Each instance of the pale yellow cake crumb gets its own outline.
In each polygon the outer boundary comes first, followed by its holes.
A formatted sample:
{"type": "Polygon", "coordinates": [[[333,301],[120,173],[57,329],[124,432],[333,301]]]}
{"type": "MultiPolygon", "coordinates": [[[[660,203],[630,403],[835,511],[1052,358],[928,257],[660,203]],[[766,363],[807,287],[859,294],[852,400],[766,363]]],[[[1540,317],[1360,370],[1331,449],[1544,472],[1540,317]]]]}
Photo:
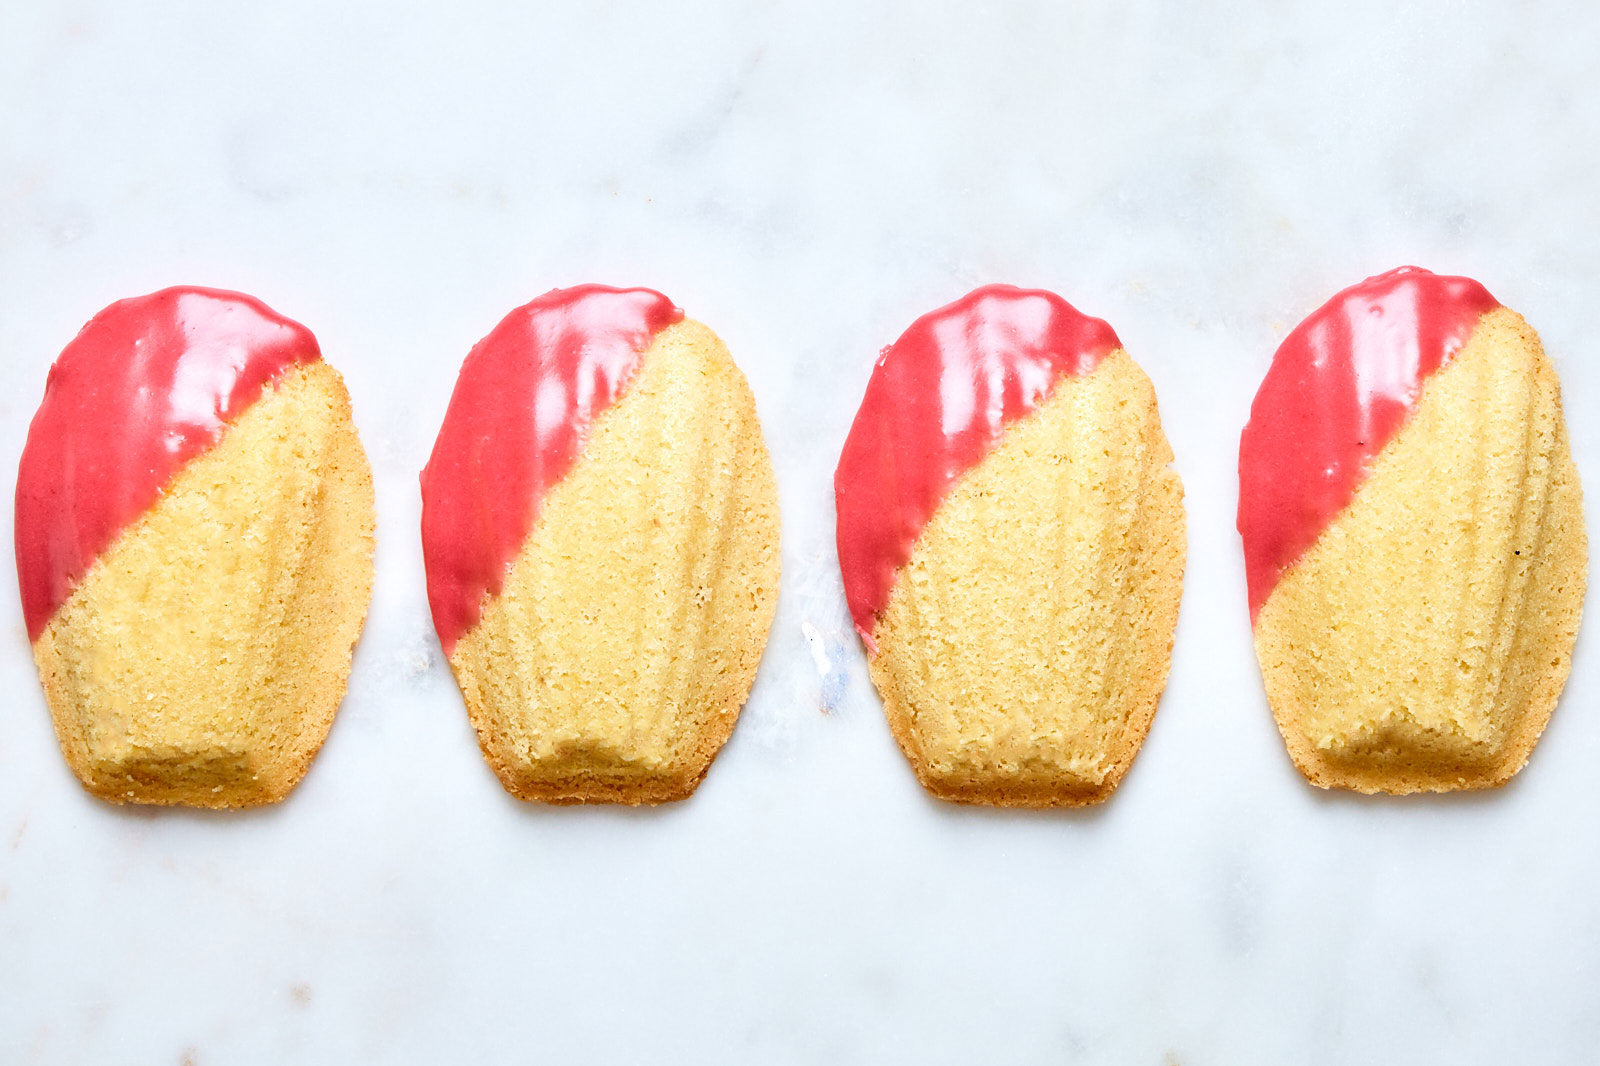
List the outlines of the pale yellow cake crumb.
{"type": "Polygon", "coordinates": [[[1557,377],[1533,329],[1515,312],[1502,308],[1485,315],[1461,351],[1426,382],[1412,417],[1378,455],[1354,497],[1301,560],[1286,572],[1259,612],[1254,633],[1268,697],[1295,764],[1317,786],[1392,793],[1480,788],[1502,784],[1522,767],[1548,720],[1568,673],[1586,584],[1587,548],[1578,475],[1570,454],[1557,377]]]}
{"type": "Polygon", "coordinates": [[[109,801],[242,808],[282,799],[300,779],[324,740],[344,693],[352,652],[366,612],[371,588],[374,508],[370,471],[354,428],[345,386],[333,367],[317,362],[290,369],[230,426],[216,445],[184,466],[150,510],[127,528],[91,568],[34,644],[36,661],[66,760],[88,790],[109,801]]]}
{"type": "Polygon", "coordinates": [[[926,789],[944,799],[1010,806],[1073,806],[1101,802],[1117,787],[1147,732],[1167,677],[1186,554],[1182,491],[1148,377],[1120,348],[1086,376],[1062,379],[1039,409],[1010,426],[998,446],[954,485],[923,531],[873,632],[879,649],[869,663],[893,732],[926,789]]]}
{"type": "Polygon", "coordinates": [[[486,758],[509,792],[523,798],[555,802],[655,803],[683,798],[694,790],[731,731],[752,683],[774,613],[779,581],[779,523],[775,480],[748,385],[719,338],[699,322],[684,321],[659,332],[621,397],[597,419],[590,438],[569,473],[549,491],[534,527],[497,597],[487,599],[480,622],[459,640],[450,659],[486,758]]]}

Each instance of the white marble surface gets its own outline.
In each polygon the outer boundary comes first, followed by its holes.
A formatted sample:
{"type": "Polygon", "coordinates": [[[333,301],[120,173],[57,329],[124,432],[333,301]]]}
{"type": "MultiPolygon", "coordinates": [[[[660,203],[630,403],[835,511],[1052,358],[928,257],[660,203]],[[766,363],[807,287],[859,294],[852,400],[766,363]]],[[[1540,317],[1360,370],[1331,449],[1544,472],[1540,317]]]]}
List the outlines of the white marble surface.
{"type": "MultiPolygon", "coordinates": [[[[0,610],[0,1063],[607,1062],[1563,1063],[1592,1061],[1600,1034],[1600,663],[1586,631],[1563,704],[1526,772],[1499,794],[1395,801],[1323,795],[1300,782],[1275,735],[1252,659],[1233,516],[1235,444],[1258,378],[1285,330],[1339,287],[1406,261],[1476,276],[1538,327],[1563,376],[1579,465],[1600,495],[1600,384],[1592,309],[1600,277],[1600,16],[1586,3],[1021,4],[644,3],[347,5],[15,0],[0,6],[0,470],[12,470],[51,358],[108,301],[178,282],[242,288],[312,327],[349,382],[378,483],[378,590],[344,709],[306,782],[283,806],[243,815],[113,809],[82,794],[56,752],[17,608],[0,610]],[[654,285],[722,333],[750,376],[780,472],[784,520],[782,605],[755,691],[732,740],[693,800],[656,811],[546,809],[509,800],[481,761],[424,611],[416,482],[461,357],[508,309],[551,287],[587,280],[654,285]],[[1171,683],[1143,753],[1113,800],[1090,813],[1024,814],[958,809],[926,799],[891,742],[845,614],[832,546],[831,468],[876,352],[921,312],[995,279],[1050,287],[1112,323],[1154,380],[1189,498],[1190,565],[1171,683]]],[[[0,603],[16,604],[10,567],[0,567],[0,603]]]]}

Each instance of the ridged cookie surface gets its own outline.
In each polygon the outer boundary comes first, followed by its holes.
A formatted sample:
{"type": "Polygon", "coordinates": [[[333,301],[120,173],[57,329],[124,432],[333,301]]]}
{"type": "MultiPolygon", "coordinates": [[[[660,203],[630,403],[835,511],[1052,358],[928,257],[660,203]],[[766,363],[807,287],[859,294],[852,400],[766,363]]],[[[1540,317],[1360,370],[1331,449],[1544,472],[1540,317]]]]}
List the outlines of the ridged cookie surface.
{"type": "Polygon", "coordinates": [[[327,733],[344,691],[372,580],[373,499],[369,468],[353,427],[347,393],[336,370],[322,362],[311,334],[247,297],[213,290],[175,289],[114,305],[91,322],[58,361],[23,458],[18,488],[17,559],[36,660],[65,757],[87,789],[110,801],[236,808],[277,801],[300,780],[327,733]]]}
{"type": "MultiPolygon", "coordinates": [[[[1409,269],[1380,276],[1340,294],[1286,341],[1264,389],[1241,447],[1241,526],[1251,567],[1256,646],[1270,703],[1295,765],[1317,786],[1403,794],[1501,785],[1524,765],[1551,713],[1568,673],[1586,581],[1587,551],[1578,477],[1570,455],[1557,377],[1531,326],[1472,282],[1409,269]],[[1284,446],[1328,453],[1349,465],[1341,506],[1291,506],[1307,492],[1285,485],[1275,457],[1284,446]],[[1297,367],[1313,362],[1366,384],[1354,398],[1330,399],[1297,367]],[[1268,554],[1276,542],[1280,561],[1297,539],[1308,545],[1283,563],[1268,554]],[[1354,420],[1348,413],[1381,405],[1390,410],[1354,420]]],[[[1328,470],[1334,458],[1297,464],[1328,470]]],[[[1310,490],[1333,502],[1327,484],[1310,490]]]]}
{"type": "MultiPolygon", "coordinates": [[[[470,356],[424,481],[424,537],[436,621],[486,758],[509,792],[524,798],[555,802],[657,803],[689,796],[728,737],[750,688],[775,610],[778,585],[778,518],[775,482],[749,388],[719,338],[653,292],[585,287],[556,291],[516,312],[470,356]],[[459,515],[478,491],[447,492],[462,483],[459,442],[483,438],[460,428],[480,416],[476,381],[500,377],[494,393],[531,420],[565,420],[574,440],[564,465],[547,463],[539,474],[512,474],[532,497],[521,500],[528,531],[500,561],[478,557],[470,566],[497,569],[479,592],[445,571],[462,571],[459,515]],[[580,408],[525,402],[539,379],[570,381],[569,399],[607,393],[607,401],[580,408]],[[560,354],[563,336],[592,359],[606,346],[606,385],[594,388],[560,354]],[[458,633],[449,621],[471,618],[458,633]]],[[[519,461],[491,441],[479,461],[484,466],[519,461]]],[[[550,439],[543,430],[522,436],[527,442],[550,439]]]]}
{"type": "Polygon", "coordinates": [[[1012,806],[1074,806],[1102,801],[1117,787],[1147,732],[1167,677],[1185,555],[1182,494],[1149,381],[1103,322],[1083,316],[1051,293],[992,285],[920,320],[881,358],[836,475],[840,553],[849,598],[892,731],[926,789],[943,799],[1012,806]]]}

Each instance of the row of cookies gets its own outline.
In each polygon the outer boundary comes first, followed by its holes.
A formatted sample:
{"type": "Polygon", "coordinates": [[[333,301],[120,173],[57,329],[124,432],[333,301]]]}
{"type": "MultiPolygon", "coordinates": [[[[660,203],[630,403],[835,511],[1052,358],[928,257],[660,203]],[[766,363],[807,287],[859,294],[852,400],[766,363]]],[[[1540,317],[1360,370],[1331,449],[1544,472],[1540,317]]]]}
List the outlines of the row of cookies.
{"type": "MultiPolygon", "coordinates": [[[[24,617],[64,757],[88,790],[110,801],[240,807],[281,800],[305,773],[340,704],[372,587],[373,489],[343,383],[307,330],[241,293],[179,287],[114,304],[93,318],[54,363],[21,460],[16,497],[16,554],[24,617]]],[[[432,617],[488,763],[514,795],[549,802],[660,803],[690,794],[731,732],[765,645],[779,586],[777,489],[749,387],[721,341],[658,292],[587,285],[551,292],[512,312],[467,356],[422,481],[422,536],[432,617]]],[[[1397,793],[1500,785],[1524,764],[1568,675],[1586,578],[1586,535],[1555,374],[1532,329],[1475,282],[1405,267],[1344,290],[1293,330],[1274,358],[1241,439],[1239,516],[1256,647],[1271,706],[1294,762],[1315,785],[1397,793]]],[[[846,598],[892,731],[925,788],[944,799],[1014,806],[1071,806],[1104,800],[1132,764],[1165,687],[1186,559],[1183,496],[1150,382],[1109,327],[1049,292],[991,285],[920,318],[879,357],[836,469],[837,542],[846,598]]]]}

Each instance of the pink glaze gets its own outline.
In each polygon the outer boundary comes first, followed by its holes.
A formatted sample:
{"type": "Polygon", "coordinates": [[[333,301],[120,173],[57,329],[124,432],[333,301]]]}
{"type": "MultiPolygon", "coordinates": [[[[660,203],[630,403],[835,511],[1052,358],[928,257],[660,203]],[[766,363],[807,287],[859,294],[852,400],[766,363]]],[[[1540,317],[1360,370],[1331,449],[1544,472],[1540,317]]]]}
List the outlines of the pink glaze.
{"type": "Polygon", "coordinates": [[[565,475],[585,445],[593,420],[619,397],[656,332],[684,317],[668,298],[651,290],[586,285],[552,291],[513,311],[465,359],[432,455],[422,474],[422,536],[430,605],[444,652],[451,655],[458,639],[478,622],[485,597],[496,595],[534,525],[547,491],[565,475]]]}
{"type": "Polygon", "coordinates": [[[15,506],[15,547],[23,610],[30,639],[36,641],[92,564],[127,526],[152,507],[180,468],[221,439],[228,423],[256,400],[266,385],[289,367],[321,359],[317,341],[306,328],[275,313],[253,297],[215,289],[176,287],[112,304],[88,322],[53,364],[20,461],[15,506]]]}
{"type": "Polygon", "coordinates": [[[1423,381],[1460,351],[1483,314],[1500,305],[1482,285],[1468,278],[1437,275],[1417,267],[1402,267],[1345,289],[1301,323],[1280,346],[1253,403],[1251,417],[1240,438],[1238,527],[1243,539],[1252,623],[1283,573],[1293,565],[1350,502],[1375,455],[1391,440],[1415,407],[1423,381]]]}
{"type": "Polygon", "coordinates": [[[872,635],[877,616],[886,606],[899,570],[910,557],[914,543],[953,483],[993,449],[1009,424],[1038,408],[1061,377],[1088,374],[1120,343],[1107,322],[1083,315],[1054,293],[991,284],[922,317],[880,355],[836,470],[837,547],[849,608],[856,627],[870,651],[877,650],[872,635]]]}

